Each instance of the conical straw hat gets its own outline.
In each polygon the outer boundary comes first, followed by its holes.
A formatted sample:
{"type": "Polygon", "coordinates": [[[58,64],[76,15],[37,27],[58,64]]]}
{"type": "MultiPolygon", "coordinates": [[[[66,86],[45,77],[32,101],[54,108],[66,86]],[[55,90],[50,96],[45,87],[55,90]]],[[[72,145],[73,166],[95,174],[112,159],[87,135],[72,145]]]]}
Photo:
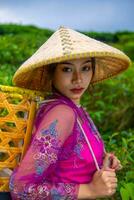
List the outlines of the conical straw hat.
{"type": "Polygon", "coordinates": [[[80,58],[88,58],[95,57],[96,64],[95,69],[95,73],[91,83],[94,84],[98,83],[104,80],[114,76],[127,69],[130,64],[130,58],[121,51],[102,42],[98,41],[72,29],[61,26],[57,31],[53,33],[51,37],[27,60],[24,62],[16,72],[13,78],[13,82],[18,86],[21,87],[43,91],[47,91],[48,74],[46,68],[49,67],[49,64],[56,63],[63,61],[80,58]]]}

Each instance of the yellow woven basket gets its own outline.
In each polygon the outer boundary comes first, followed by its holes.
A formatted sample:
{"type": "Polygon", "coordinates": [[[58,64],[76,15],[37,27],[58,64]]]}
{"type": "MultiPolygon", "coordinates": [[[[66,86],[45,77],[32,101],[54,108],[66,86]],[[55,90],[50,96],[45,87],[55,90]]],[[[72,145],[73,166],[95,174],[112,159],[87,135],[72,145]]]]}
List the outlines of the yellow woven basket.
{"type": "Polygon", "coordinates": [[[23,157],[25,153],[31,138],[33,122],[35,115],[38,103],[38,101],[40,101],[44,98],[44,94],[40,92],[16,87],[6,86],[0,85],[0,192],[10,191],[9,190],[9,179],[13,169],[14,169],[23,157]]]}

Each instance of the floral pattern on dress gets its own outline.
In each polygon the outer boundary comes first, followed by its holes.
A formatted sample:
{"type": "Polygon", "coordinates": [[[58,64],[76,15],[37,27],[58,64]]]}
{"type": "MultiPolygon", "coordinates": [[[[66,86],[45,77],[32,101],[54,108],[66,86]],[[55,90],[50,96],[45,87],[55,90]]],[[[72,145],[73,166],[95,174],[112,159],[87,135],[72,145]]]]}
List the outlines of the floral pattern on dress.
{"type": "MultiPolygon", "coordinates": [[[[67,165],[66,171],[62,174],[68,173],[68,170],[76,171],[72,168],[77,168],[78,172],[82,169],[79,168],[79,164],[83,167],[84,160],[80,161],[86,157],[82,157],[82,150],[84,150],[86,142],[82,132],[75,118],[74,128],[72,132],[67,133],[67,127],[64,131],[64,126],[69,123],[65,120],[62,133],[60,127],[60,120],[66,118],[61,115],[51,118],[49,126],[46,125],[49,123],[42,123],[42,118],[48,113],[47,119],[49,119],[49,110],[57,105],[54,103],[51,105],[47,105],[42,106],[37,115],[35,122],[35,128],[36,128],[33,132],[32,141],[31,139],[30,147],[27,152],[19,167],[14,170],[11,176],[9,186],[13,200],[49,200],[78,200],[78,192],[82,177],[78,175],[78,179],[74,180],[67,181],[61,180],[60,176],[53,176],[57,169],[59,174],[58,167],[59,161],[62,163],[66,163],[66,159],[70,160],[72,164],[67,165]],[[44,127],[38,132],[41,122],[44,127]],[[65,135],[65,138],[61,137],[62,141],[61,145],[60,136],[61,134],[65,135]],[[74,162],[72,162],[72,157],[74,158],[74,162]]],[[[87,171],[88,175],[90,171],[90,168],[86,169],[86,165],[83,170],[87,171]]],[[[74,107],[70,103],[69,106],[74,107]]],[[[61,101],[57,104],[63,103],[61,101]]]]}
{"type": "Polygon", "coordinates": [[[33,157],[35,161],[35,168],[37,176],[42,174],[45,169],[51,164],[55,163],[57,160],[58,159],[57,154],[60,149],[61,145],[61,143],[58,138],[58,134],[56,128],[56,126],[58,122],[58,120],[56,120],[50,124],[48,128],[49,129],[42,129],[40,132],[39,136],[36,137],[33,142],[34,148],[37,148],[38,148],[38,152],[37,149],[36,149],[36,153],[33,156],[33,157]]]}
{"type": "MultiPolygon", "coordinates": [[[[19,200],[77,200],[77,196],[75,195],[79,192],[78,191],[79,186],[75,184],[71,183],[58,183],[51,187],[51,183],[50,185],[47,181],[45,184],[45,182],[43,183],[38,185],[33,183],[26,185],[24,190],[15,190],[14,188],[14,193],[13,198],[16,200],[18,199],[19,197],[19,200]],[[16,199],[15,194],[17,195],[17,199],[16,199]]],[[[10,190],[11,188],[11,184],[12,184],[10,180],[10,190]]],[[[13,178],[12,176],[12,180],[13,182],[13,178]]]]}
{"type": "Polygon", "coordinates": [[[76,142],[77,140],[75,147],[74,146],[74,151],[80,159],[84,159],[83,158],[81,155],[81,151],[83,150],[83,146],[85,142],[85,139],[83,134],[78,124],[76,126],[77,132],[78,134],[77,133],[77,138],[76,142]]]}
{"type": "Polygon", "coordinates": [[[34,166],[34,173],[32,179],[34,176],[35,182],[22,183],[24,184],[22,185],[16,184],[15,179],[15,175],[17,172],[17,167],[14,171],[10,179],[9,187],[12,192],[13,190],[12,197],[15,200],[19,199],[20,200],[62,200],[66,199],[71,200],[76,200],[78,191],[79,184],[67,183],[57,183],[53,184],[48,182],[45,178],[41,180],[39,181],[41,182],[36,181],[36,177],[38,181],[40,177],[44,176],[44,171],[46,175],[47,174],[47,170],[51,165],[56,163],[58,159],[58,155],[61,151],[62,147],[61,141],[59,139],[58,132],[56,128],[58,121],[59,120],[55,120],[47,127],[49,128],[42,128],[38,135],[34,137],[32,142],[33,152],[36,152],[33,154],[34,166]]]}
{"type": "Polygon", "coordinates": [[[76,185],[72,183],[68,183],[62,184],[64,183],[59,183],[54,187],[53,187],[51,191],[51,195],[54,196],[54,200],[76,200],[76,197],[73,195],[77,193],[77,189],[79,189],[74,186],[76,185]],[[64,195],[67,194],[66,196],[64,195]]]}

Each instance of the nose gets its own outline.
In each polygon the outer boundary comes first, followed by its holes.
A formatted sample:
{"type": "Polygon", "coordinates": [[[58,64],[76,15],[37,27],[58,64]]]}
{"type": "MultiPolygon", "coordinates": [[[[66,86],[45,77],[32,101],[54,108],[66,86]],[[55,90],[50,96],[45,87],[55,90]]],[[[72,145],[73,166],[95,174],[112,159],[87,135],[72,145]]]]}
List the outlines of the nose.
{"type": "Polygon", "coordinates": [[[73,83],[81,83],[82,81],[82,77],[80,73],[81,72],[74,72],[73,75],[73,80],[72,78],[73,83]]]}

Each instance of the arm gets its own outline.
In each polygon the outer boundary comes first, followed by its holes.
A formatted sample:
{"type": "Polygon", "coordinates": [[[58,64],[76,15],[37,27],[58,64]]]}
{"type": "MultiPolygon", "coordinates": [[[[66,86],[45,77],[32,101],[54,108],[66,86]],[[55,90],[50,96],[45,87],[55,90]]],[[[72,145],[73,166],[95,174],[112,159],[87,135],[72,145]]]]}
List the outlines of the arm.
{"type": "Polygon", "coordinates": [[[78,195],[78,199],[81,199],[79,200],[84,199],[93,199],[95,197],[92,189],[90,186],[90,184],[80,184],[79,189],[78,195]]]}
{"type": "Polygon", "coordinates": [[[73,110],[69,107],[65,105],[58,105],[53,108],[46,114],[42,118],[40,123],[36,131],[29,147],[23,159],[18,167],[16,168],[11,176],[10,183],[9,185],[12,197],[15,200],[19,199],[23,200],[29,199],[27,200],[44,199],[57,199],[65,198],[63,199],[69,198],[73,200],[77,199],[79,184],[71,183],[53,183],[50,181],[48,181],[48,177],[55,172],[57,165],[57,161],[61,152],[62,146],[66,140],[72,132],[74,124],[75,119],[75,115],[73,110]]]}

